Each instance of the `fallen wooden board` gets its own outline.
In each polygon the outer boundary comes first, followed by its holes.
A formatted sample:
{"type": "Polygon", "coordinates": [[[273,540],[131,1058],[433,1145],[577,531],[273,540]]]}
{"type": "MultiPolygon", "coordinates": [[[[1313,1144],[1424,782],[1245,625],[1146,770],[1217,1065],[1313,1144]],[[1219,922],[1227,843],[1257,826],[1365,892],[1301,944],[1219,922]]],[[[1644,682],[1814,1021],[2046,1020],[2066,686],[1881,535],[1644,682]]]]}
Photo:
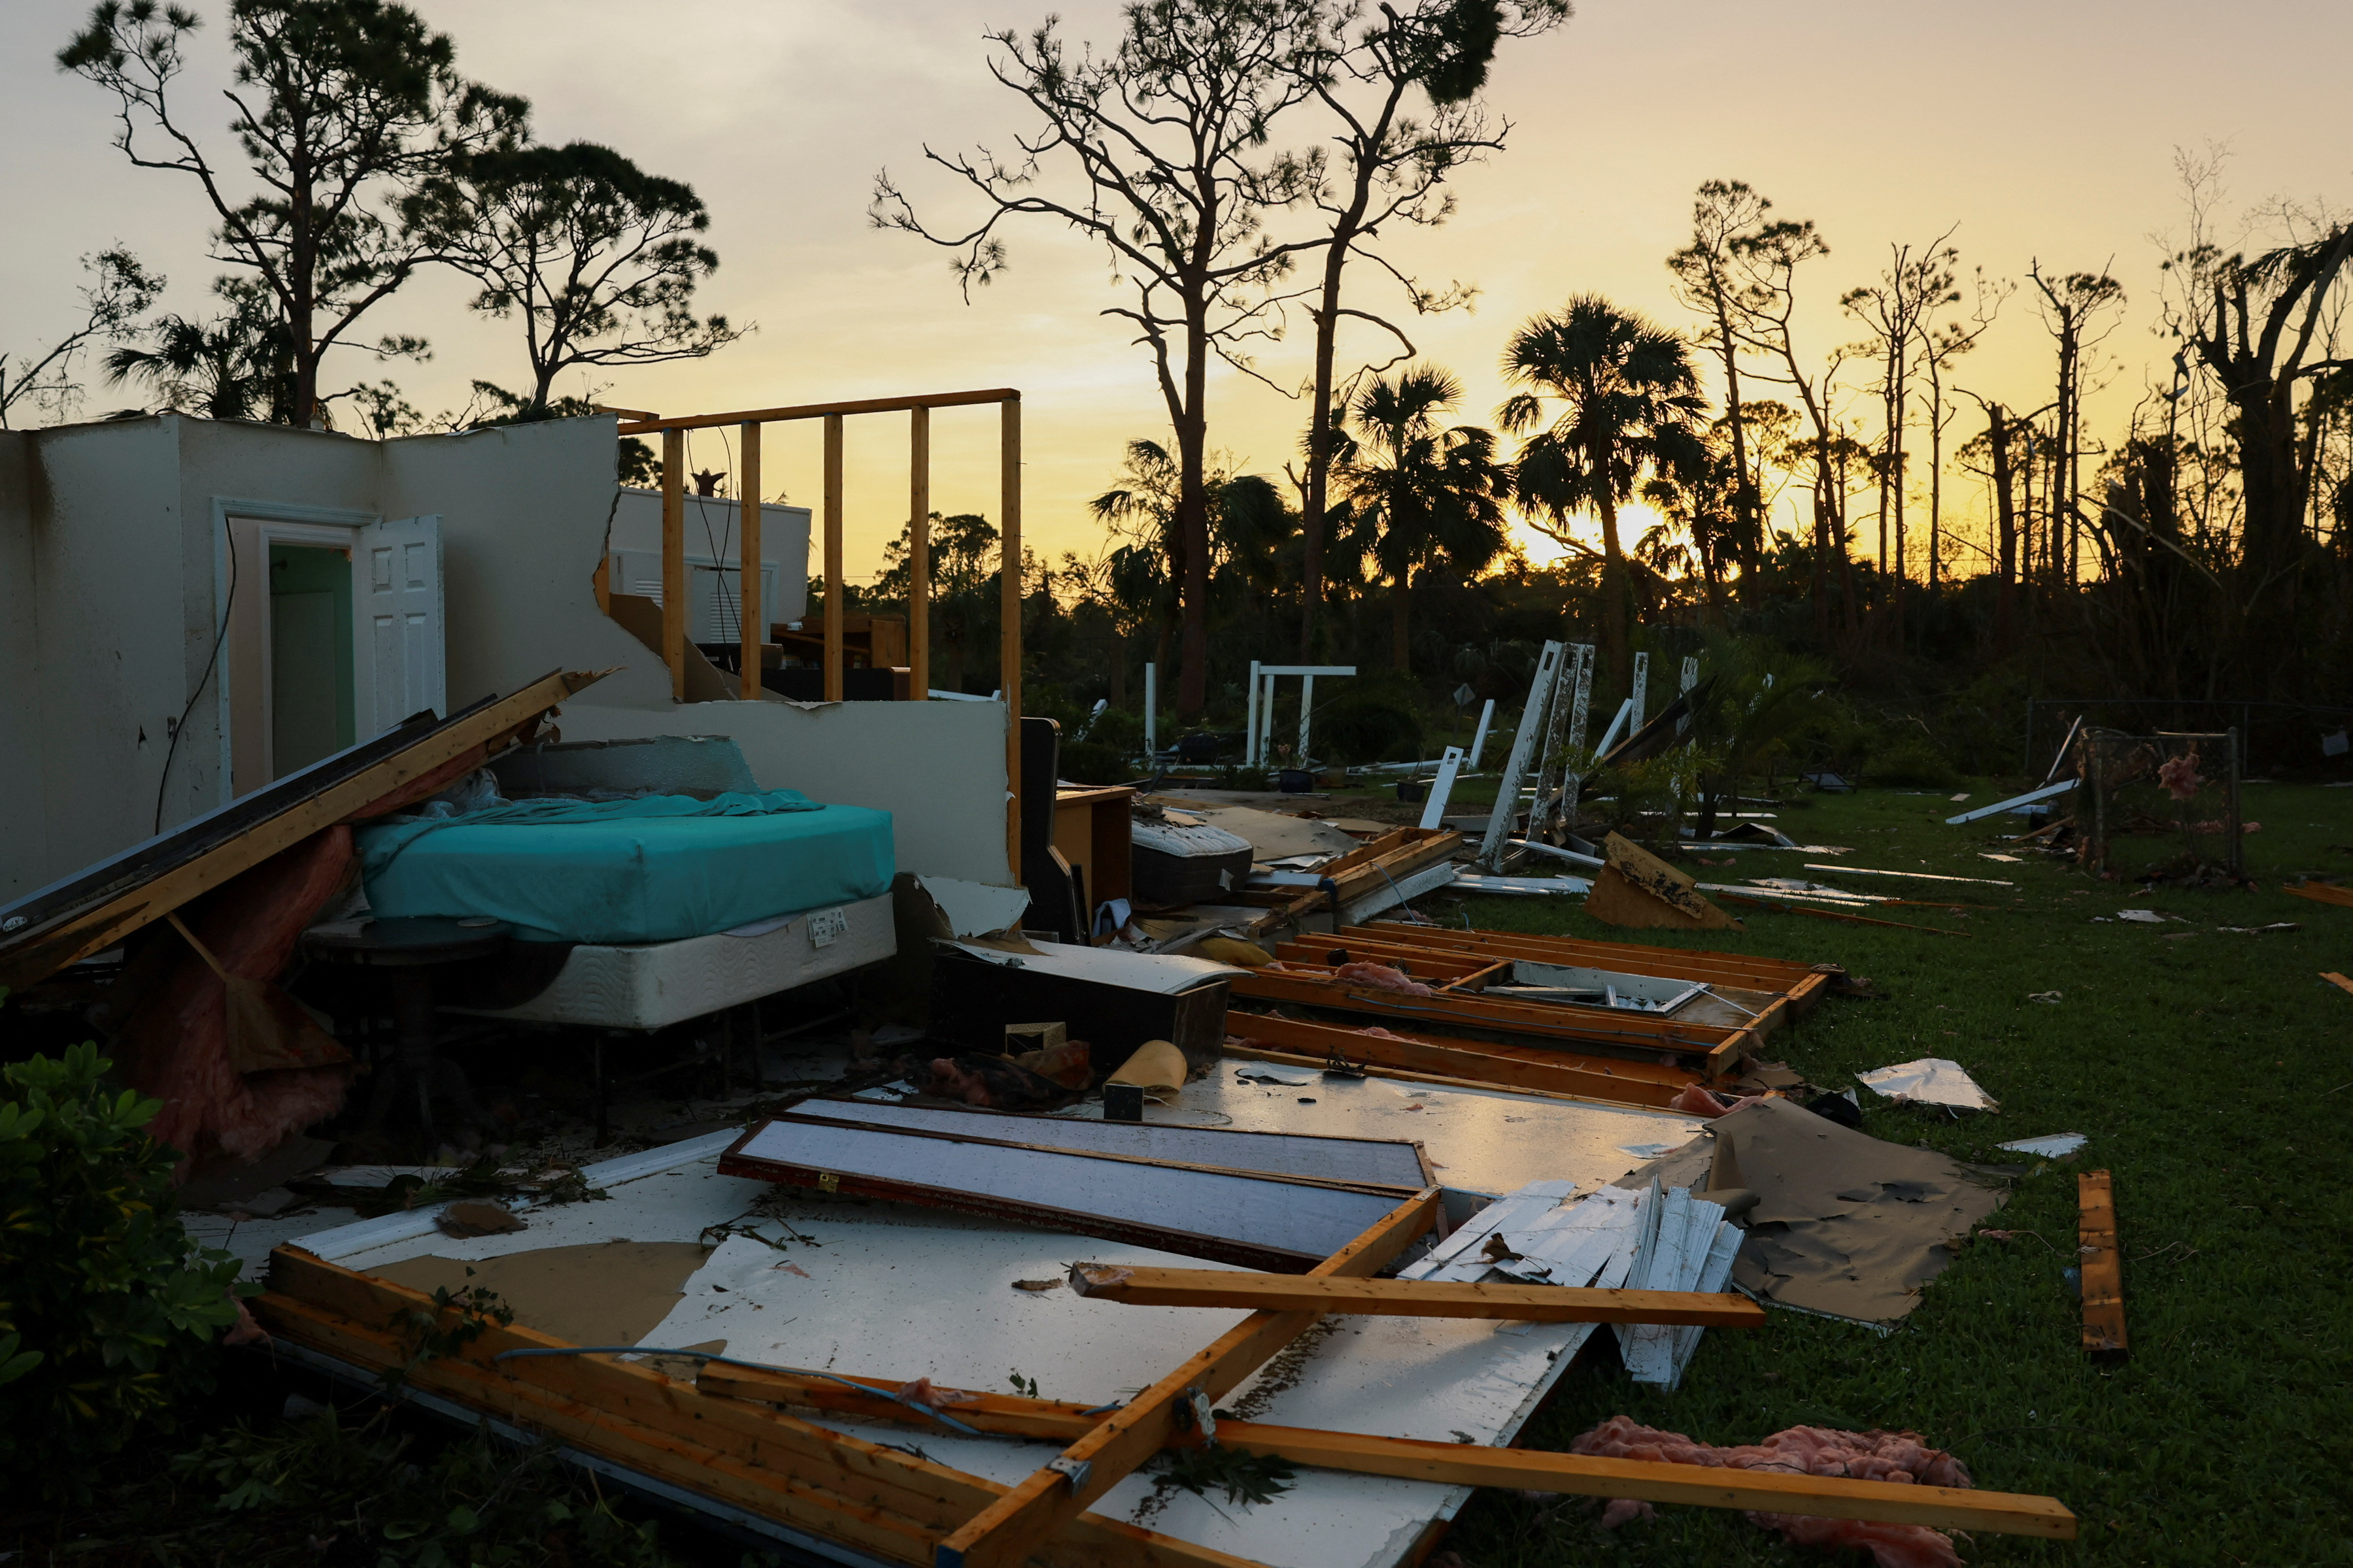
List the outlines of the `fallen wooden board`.
{"type": "Polygon", "coordinates": [[[322,829],[364,816],[383,814],[449,784],[565,700],[610,671],[553,672],[505,699],[486,699],[442,721],[426,714],[180,826],[0,909],[0,986],[21,988],[103,949],[322,829]]]}
{"type": "MultiPolygon", "coordinates": [[[[754,1514],[913,1565],[928,1563],[942,1535],[1007,1492],[999,1483],[786,1415],[707,1394],[644,1365],[580,1353],[496,1358],[515,1351],[571,1351],[566,1342],[525,1328],[484,1324],[481,1334],[449,1355],[412,1363],[410,1344],[385,1326],[397,1319],[432,1321],[435,1303],[423,1294],[320,1260],[296,1248],[280,1247],[271,1255],[271,1290],[252,1303],[257,1317],[274,1333],[364,1371],[405,1370],[405,1382],[754,1514]]],[[[1253,1568],[1243,1559],[1098,1515],[1081,1512],[1059,1538],[1039,1543],[1037,1556],[1056,1568],[1100,1568],[1106,1561],[1198,1568],[1253,1568]]],[[[448,1309],[438,1314],[444,1326],[459,1318],[448,1309]]]]}
{"type": "Polygon", "coordinates": [[[2308,882],[2299,885],[2282,882],[2280,890],[2309,900],[2353,908],[2353,890],[2327,883],[2308,882]]]}
{"type": "Polygon", "coordinates": [[[1904,870],[1880,869],[1824,863],[1802,863],[1802,868],[1829,872],[1888,877],[1924,880],[1968,883],[2009,888],[2016,885],[2009,880],[1970,878],[1904,870]]]}
{"type": "MultiPolygon", "coordinates": [[[[1364,1436],[1219,1418],[1217,1439],[1228,1447],[1302,1465],[1406,1479],[1835,1518],[1852,1518],[2064,1540],[2075,1538],[2075,1518],[2061,1502],[2046,1497],[1586,1457],[1535,1450],[1364,1436]]],[[[706,1364],[696,1382],[707,1393],[924,1426],[928,1418],[890,1397],[905,1381],[856,1376],[839,1381],[794,1372],[706,1364]]],[[[978,1431],[1020,1437],[1069,1438],[1082,1436],[1102,1420],[1102,1411],[1075,1403],[1038,1400],[979,1391],[936,1390],[944,1412],[978,1431]]]]}
{"type": "Polygon", "coordinates": [[[1229,1010],[1225,1054],[1322,1067],[1336,1057],[1351,1066],[1373,1066],[1482,1087],[1503,1087],[1648,1107],[1664,1107],[1702,1076],[1634,1058],[1610,1058],[1431,1033],[1368,1035],[1346,1026],[1229,1010]]]}
{"type": "Polygon", "coordinates": [[[1418,926],[1400,922],[1378,921],[1337,932],[1341,940],[1374,940],[1524,958],[1565,965],[1609,969],[1725,984],[1749,989],[1796,994],[1801,987],[1811,999],[1835,970],[1745,954],[1631,942],[1615,942],[1529,933],[1418,926]]]}
{"type": "Polygon", "coordinates": [[[1765,1310],[1742,1294],[1666,1290],[1567,1289],[1556,1286],[1474,1282],[1317,1279],[1218,1270],[1076,1263],[1070,1268],[1069,1282],[1079,1296],[1135,1305],[1317,1311],[1321,1313],[1498,1320],[1535,1322],[1594,1322],[1754,1328],[1765,1323],[1765,1310]]]}
{"type": "MultiPolygon", "coordinates": [[[[1302,1310],[1255,1313],[1125,1405],[940,1543],[934,1559],[936,1568],[1013,1568],[1097,1499],[1181,1435],[1202,1414],[1320,1320],[1319,1312],[1302,1310]]],[[[1318,1276],[1360,1277],[1377,1272],[1437,1221],[1439,1193],[1433,1188],[1403,1204],[1312,1271],[1318,1276]]]]}
{"type": "Polygon", "coordinates": [[[1425,997],[1335,979],[1324,971],[1257,969],[1234,978],[1232,995],[1263,1003],[1286,1004],[1381,1022],[1403,1021],[1415,1027],[1477,1030],[1503,1036],[1516,1043],[1556,1041],[1616,1055],[1672,1053],[1701,1063],[1711,1077],[1728,1071],[1743,1053],[1761,1049],[1762,1037],[1753,1025],[1735,1030],[1711,1025],[1680,1023],[1671,1016],[1626,1011],[1549,1006],[1543,1004],[1487,999],[1476,994],[1445,993],[1425,997]]]}
{"type": "Polygon", "coordinates": [[[2103,1170],[2079,1173],[2079,1247],[2084,1349],[2095,1355],[2122,1355],[2127,1349],[2116,1217],[2110,1172],[2103,1170]]]}
{"type": "Polygon", "coordinates": [[[1760,894],[1747,894],[1718,887],[1715,895],[1732,902],[1815,916],[1819,918],[1848,923],[1873,925],[1966,938],[1970,933],[1862,916],[1844,910],[1793,901],[1760,894]]]}
{"type": "Polygon", "coordinates": [[[2341,973],[2331,972],[2321,972],[2320,978],[2349,993],[2353,993],[2353,980],[2341,973]]]}

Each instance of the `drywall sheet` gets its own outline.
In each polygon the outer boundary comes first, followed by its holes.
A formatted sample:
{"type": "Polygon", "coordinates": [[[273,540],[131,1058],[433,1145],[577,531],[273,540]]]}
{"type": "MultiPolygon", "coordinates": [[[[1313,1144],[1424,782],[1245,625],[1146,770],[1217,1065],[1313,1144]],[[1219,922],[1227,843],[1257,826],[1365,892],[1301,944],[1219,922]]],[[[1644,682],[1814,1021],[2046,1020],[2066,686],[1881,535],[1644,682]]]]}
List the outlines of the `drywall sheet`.
{"type": "Polygon", "coordinates": [[[1062,944],[1027,944],[1017,951],[959,942],[948,944],[977,959],[1004,967],[1024,969],[1045,975],[1166,995],[1177,995],[1218,980],[1248,973],[1236,966],[1184,955],[1138,953],[1110,948],[1096,948],[1062,944]]]}
{"type": "Polygon", "coordinates": [[[1709,1134],[1620,1179],[1618,1185],[1706,1186],[1719,1141],[1727,1141],[1744,1184],[1759,1195],[1731,1276],[1743,1289],[1781,1304],[1867,1322],[1892,1322],[1916,1308],[1920,1290],[1952,1260],[1947,1241],[1964,1237],[2005,1202],[2005,1192],[1962,1163],[1931,1151],[1890,1143],[1838,1125],[1784,1099],[1767,1099],[1746,1104],[1709,1123],[1709,1134]]]}
{"type": "Polygon", "coordinates": [[[901,1131],[831,1126],[786,1116],[769,1120],[745,1135],[721,1162],[723,1172],[1069,1228],[1078,1234],[1143,1242],[1198,1258],[1294,1272],[1337,1251],[1400,1202],[1398,1194],[1304,1185],[1262,1177],[1134,1163],[1044,1150],[987,1145],[901,1131]]]}
{"type": "MultiPolygon", "coordinates": [[[[1189,1258],[1156,1249],[898,1205],[860,1204],[714,1173],[726,1133],[594,1165],[583,1173],[611,1200],[528,1208],[526,1232],[458,1240],[438,1235],[429,1208],[302,1237],[298,1245],[347,1267],[372,1271],[426,1254],[468,1262],[612,1240],[692,1242],[710,1226],[739,1227],[690,1279],[670,1315],[638,1342],[650,1347],[710,1348],[766,1364],[1001,1390],[1009,1368],[1036,1378],[1045,1397],[1116,1402],[1167,1361],[1203,1346],[1248,1315],[1239,1310],[1115,1306],[1075,1297],[1069,1289],[1017,1290],[1015,1281],[1060,1279],[1073,1258],[1147,1267],[1184,1266],[1189,1258]]],[[[1593,1327],[1351,1316],[1327,1319],[1290,1354],[1229,1395],[1223,1406],[1249,1419],[1304,1427],[1496,1445],[1511,1443],[1593,1327]]],[[[1472,1489],[1304,1469],[1277,1507],[1245,1509],[1170,1489],[1149,1474],[1130,1477],[1095,1505],[1097,1511],[1276,1568],[1400,1568],[1433,1521],[1453,1517],[1472,1489]]],[[[822,1419],[879,1443],[916,1444],[937,1461],[1013,1485],[1036,1471],[1059,1447],[822,1419]]]]}
{"type": "Polygon", "coordinates": [[[871,1125],[1216,1167],[1229,1170],[1419,1189],[1428,1184],[1418,1145],[1406,1142],[1264,1132],[905,1106],[849,1098],[803,1101],[797,1114],[859,1121],[871,1125]]]}

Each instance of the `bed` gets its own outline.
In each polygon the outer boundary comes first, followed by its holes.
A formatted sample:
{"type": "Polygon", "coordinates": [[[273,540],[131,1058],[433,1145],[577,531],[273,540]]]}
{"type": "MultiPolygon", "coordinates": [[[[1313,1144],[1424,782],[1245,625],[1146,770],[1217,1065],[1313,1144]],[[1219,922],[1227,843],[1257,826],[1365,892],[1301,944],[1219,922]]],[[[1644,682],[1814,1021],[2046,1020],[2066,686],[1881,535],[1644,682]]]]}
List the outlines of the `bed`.
{"type": "Polygon", "coordinates": [[[565,798],[512,801],[363,829],[359,838],[369,910],[378,917],[488,918],[508,922],[523,942],[571,944],[553,979],[534,994],[497,1005],[451,1008],[482,1016],[645,1032],[714,1013],[889,957],[896,951],[890,889],[895,868],[890,813],[811,802],[791,790],[643,795],[599,802],[565,798]]]}

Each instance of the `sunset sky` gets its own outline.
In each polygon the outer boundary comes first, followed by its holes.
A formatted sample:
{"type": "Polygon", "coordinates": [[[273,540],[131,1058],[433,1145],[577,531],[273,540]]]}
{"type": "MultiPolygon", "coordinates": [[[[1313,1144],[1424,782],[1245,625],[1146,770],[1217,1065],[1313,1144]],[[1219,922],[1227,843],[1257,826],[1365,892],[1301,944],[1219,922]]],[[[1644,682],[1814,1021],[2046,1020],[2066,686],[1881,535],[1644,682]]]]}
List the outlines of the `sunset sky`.
{"type": "MultiPolygon", "coordinates": [[[[2092,407],[2091,434],[2113,436],[2171,351],[2152,337],[2165,238],[2183,223],[2173,151],[2226,145],[2232,223],[2268,198],[2353,206],[2353,147],[2342,132],[2353,10],[2344,0],[1922,4],[1917,0],[1580,0],[1576,19],[1545,38],[1504,45],[1487,99],[1513,125],[1509,152],[1458,178],[1461,215],[1444,228],[1398,237],[1388,250],[1408,270],[1479,284],[1477,310],[1417,322],[1418,345],[1469,384],[1461,419],[1486,423],[1504,392],[1495,360],[1513,325],[1575,291],[1592,290],[1683,327],[1661,260],[1686,238],[1693,188],[1711,176],[1748,180],[1785,216],[1817,219],[1834,251],[1804,271],[1807,340],[1818,353],[1858,335],[1835,301],[1883,266],[1891,240],[1923,245],[1954,224],[1965,266],[2022,280],[2026,268],[2113,270],[2130,300],[2107,350],[2122,362],[2092,407]]],[[[1046,555],[1101,548],[1082,502],[1110,481],[1124,441],[1166,428],[1143,352],[1098,310],[1115,300],[1099,254],[1035,220],[1008,230],[1012,271],[965,305],[939,251],[865,221],[874,173],[886,166],[949,226],[977,211],[922,166],[922,146],[1005,145],[1028,121],[985,70],[985,29],[1040,21],[1049,0],[926,0],[907,4],[424,0],[417,9],[456,38],[461,71],[533,100],[542,140],[598,140],[703,195],[723,265],[703,300],[760,331],[708,362],[620,374],[604,394],[614,404],[685,413],[974,386],[1015,385],[1026,395],[1028,537],[1046,555]]],[[[81,255],[121,239],[173,279],[167,310],[206,311],[207,210],[186,177],[133,169],[110,145],[110,101],[50,62],[88,10],[71,0],[10,0],[0,18],[0,191],[14,219],[0,260],[0,352],[20,353],[69,323],[81,255]]],[[[356,354],[329,364],[336,384],[390,374],[427,413],[461,404],[470,378],[524,384],[517,329],[470,316],[453,277],[416,283],[369,322],[432,339],[431,363],[377,371],[356,354]]],[[[863,574],[903,520],[905,419],[893,416],[850,423],[850,566],[863,574]]],[[[1293,451],[1304,406],[1231,373],[1217,380],[1211,439],[1243,468],[1275,473],[1293,451]]],[[[2049,399],[2049,339],[2023,292],[1957,379],[2021,406],[2049,399]]],[[[934,502],[943,510],[996,510],[994,412],[972,409],[936,416],[934,502]]],[[[206,19],[185,98],[218,156],[230,161],[216,90],[226,79],[226,4],[193,0],[206,19]]],[[[815,499],[815,429],[769,433],[768,487],[815,499]]],[[[1116,6],[1076,0],[1062,8],[1072,38],[1111,37],[1116,6]]],[[[1271,379],[1294,385],[1307,369],[1303,336],[1264,352],[1271,379]]],[[[695,467],[733,467],[714,434],[692,448],[695,467]]],[[[138,395],[96,385],[85,411],[107,412],[138,395]]],[[[1956,506],[1973,516],[1982,502],[1973,480],[1947,481],[1956,506]]]]}

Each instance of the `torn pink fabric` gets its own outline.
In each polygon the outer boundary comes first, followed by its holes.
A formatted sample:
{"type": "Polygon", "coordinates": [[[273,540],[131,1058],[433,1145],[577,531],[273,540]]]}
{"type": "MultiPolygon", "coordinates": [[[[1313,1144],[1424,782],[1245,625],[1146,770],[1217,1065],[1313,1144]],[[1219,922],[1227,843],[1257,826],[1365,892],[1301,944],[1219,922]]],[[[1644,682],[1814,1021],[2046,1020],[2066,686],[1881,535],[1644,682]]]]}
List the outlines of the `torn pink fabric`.
{"type": "Polygon", "coordinates": [[[2169,758],[2159,765],[2157,771],[2158,783],[2177,802],[2187,802],[2195,796],[2204,781],[2199,775],[2197,756],[2192,752],[2169,758]]]}
{"type": "MultiPolygon", "coordinates": [[[[141,1001],[111,1046],[131,1087],[164,1103],[148,1132],[187,1156],[207,1158],[219,1152],[248,1163],[277,1147],[285,1138],[336,1113],[343,1106],[352,1070],[349,1064],[241,1074],[229,1060],[225,987],[203,959],[185,948],[168,976],[141,1001]]],[[[286,969],[302,931],[345,883],[355,856],[350,829],[339,825],[321,831],[230,879],[182,918],[231,973],[253,980],[274,980],[286,969]]],[[[184,1158],[175,1179],[185,1180],[190,1165],[184,1158]]]]}
{"type": "MultiPolygon", "coordinates": [[[[1758,1444],[1724,1447],[1703,1444],[1679,1434],[1648,1427],[1620,1415],[1574,1439],[1569,1451],[1579,1455],[1966,1489],[1974,1485],[1964,1464],[1950,1454],[1927,1447],[1917,1433],[1876,1431],[1859,1433],[1801,1426],[1778,1432],[1758,1444]]],[[[1752,1523],[1780,1531],[1793,1545],[1869,1551],[1877,1568],[1960,1568],[1950,1537],[1929,1527],[1751,1510],[1745,1515],[1752,1523]]],[[[1653,1513],[1630,1500],[1612,1500],[1603,1515],[1603,1525],[1611,1528],[1653,1513]]]]}
{"type": "Polygon", "coordinates": [[[1333,972],[1333,978],[1339,982],[1362,984],[1403,994],[1426,997],[1434,994],[1432,988],[1412,980],[1398,968],[1371,962],[1358,961],[1341,965],[1333,972]]]}

